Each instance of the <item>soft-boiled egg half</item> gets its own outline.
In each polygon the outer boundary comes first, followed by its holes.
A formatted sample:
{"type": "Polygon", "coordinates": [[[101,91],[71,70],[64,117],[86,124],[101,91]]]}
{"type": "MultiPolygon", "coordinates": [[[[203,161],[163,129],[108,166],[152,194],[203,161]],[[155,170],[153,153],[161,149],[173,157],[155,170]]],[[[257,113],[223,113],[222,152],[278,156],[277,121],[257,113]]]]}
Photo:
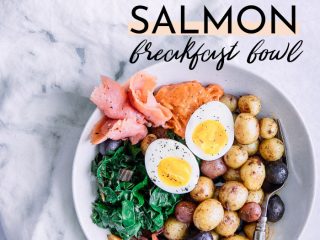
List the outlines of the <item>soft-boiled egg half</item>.
{"type": "Polygon", "coordinates": [[[187,147],[197,156],[202,159],[209,161],[217,159],[223,156],[231,147],[233,143],[234,139],[234,123],[232,114],[228,107],[224,104],[218,101],[213,101],[205,104],[200,107],[194,112],[190,118],[186,127],[186,133],[185,135],[187,147]]]}
{"type": "Polygon", "coordinates": [[[145,156],[145,164],[148,175],[153,182],[159,187],[168,192],[177,194],[181,194],[189,192],[196,186],[199,178],[199,165],[193,153],[184,145],[174,140],[168,139],[159,139],[152,142],[148,147],[145,156]]]}

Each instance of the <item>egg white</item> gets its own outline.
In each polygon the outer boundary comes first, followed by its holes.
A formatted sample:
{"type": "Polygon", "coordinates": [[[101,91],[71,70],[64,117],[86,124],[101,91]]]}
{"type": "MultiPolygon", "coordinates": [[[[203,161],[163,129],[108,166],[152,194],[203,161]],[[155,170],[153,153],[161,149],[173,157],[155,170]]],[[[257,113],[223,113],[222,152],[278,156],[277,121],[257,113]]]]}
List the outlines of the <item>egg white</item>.
{"type": "Polygon", "coordinates": [[[223,156],[230,149],[233,144],[234,140],[234,123],[232,114],[228,107],[224,104],[218,101],[213,101],[202,105],[194,112],[187,123],[185,137],[188,148],[197,156],[203,160],[211,161],[219,158],[223,156]],[[193,142],[192,136],[195,129],[200,123],[207,120],[215,120],[219,122],[223,125],[226,130],[228,141],[226,145],[221,149],[219,153],[213,155],[205,153],[204,151],[193,142]]]}
{"type": "Polygon", "coordinates": [[[192,191],[196,185],[198,181],[200,172],[198,163],[195,157],[191,151],[184,145],[174,140],[168,139],[157,139],[150,144],[147,149],[145,156],[145,164],[148,175],[153,182],[159,187],[164,190],[171,193],[180,194],[186,193],[192,191]],[[192,170],[189,183],[184,186],[180,187],[169,186],[161,181],[158,175],[158,166],[161,160],[168,157],[174,157],[182,159],[186,161],[190,164],[192,170]]]}

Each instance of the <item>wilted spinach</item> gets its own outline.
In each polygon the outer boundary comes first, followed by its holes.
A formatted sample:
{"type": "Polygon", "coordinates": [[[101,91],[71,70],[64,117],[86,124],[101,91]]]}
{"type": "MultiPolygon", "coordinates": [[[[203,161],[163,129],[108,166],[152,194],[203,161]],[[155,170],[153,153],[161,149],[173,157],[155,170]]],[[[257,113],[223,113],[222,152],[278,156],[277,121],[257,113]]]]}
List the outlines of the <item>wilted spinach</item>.
{"type": "Polygon", "coordinates": [[[93,208],[91,218],[94,223],[103,228],[109,228],[111,232],[126,240],[134,236],[140,236],[143,230],[147,230],[154,232],[160,229],[169,215],[173,213],[175,205],[180,200],[180,195],[168,193],[154,185],[148,178],[144,164],[144,157],[139,146],[130,144],[129,142],[125,142],[115,152],[107,152],[105,156],[98,154],[92,163],[91,171],[95,175],[97,182],[97,198],[93,204],[93,208]],[[122,182],[118,180],[121,169],[127,169],[134,172],[130,182],[122,182]]]}

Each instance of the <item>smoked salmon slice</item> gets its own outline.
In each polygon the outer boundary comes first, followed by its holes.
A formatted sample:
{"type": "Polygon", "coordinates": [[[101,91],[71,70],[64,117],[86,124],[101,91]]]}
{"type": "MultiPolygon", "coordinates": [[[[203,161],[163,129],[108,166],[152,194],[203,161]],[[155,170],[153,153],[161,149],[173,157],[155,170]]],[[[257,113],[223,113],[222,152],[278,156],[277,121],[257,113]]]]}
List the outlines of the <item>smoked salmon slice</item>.
{"type": "Polygon", "coordinates": [[[170,110],[159,103],[157,101],[153,94],[156,84],[155,77],[146,73],[142,72],[138,72],[129,79],[128,95],[130,102],[134,108],[144,115],[146,119],[152,123],[154,127],[164,126],[167,121],[172,118],[172,114],[170,110]]]}
{"type": "Polygon", "coordinates": [[[93,90],[90,98],[92,102],[96,104],[99,109],[108,117],[112,119],[128,119],[126,118],[135,119],[139,123],[143,124],[145,121],[144,116],[130,105],[127,95],[126,89],[117,82],[105,76],[101,76],[101,84],[93,90]]]}
{"type": "Polygon", "coordinates": [[[119,120],[111,119],[104,115],[96,124],[93,129],[91,135],[91,142],[94,144],[98,144],[103,142],[108,139],[117,140],[129,139],[132,144],[136,144],[146,136],[148,132],[146,126],[135,121],[135,119],[129,119],[119,120]]]}

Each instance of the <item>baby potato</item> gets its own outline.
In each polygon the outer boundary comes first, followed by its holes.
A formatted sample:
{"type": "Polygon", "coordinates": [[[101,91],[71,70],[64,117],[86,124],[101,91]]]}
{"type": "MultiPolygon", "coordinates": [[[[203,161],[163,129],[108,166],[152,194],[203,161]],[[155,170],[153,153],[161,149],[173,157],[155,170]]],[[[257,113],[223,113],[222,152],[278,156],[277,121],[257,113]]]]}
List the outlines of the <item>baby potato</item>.
{"type": "Polygon", "coordinates": [[[259,148],[259,140],[254,141],[253,143],[249,144],[244,144],[236,143],[236,145],[243,147],[248,153],[249,156],[251,156],[257,153],[259,148]]]}
{"type": "Polygon", "coordinates": [[[219,235],[214,231],[212,231],[210,232],[212,236],[212,240],[219,240],[219,235]]]}
{"type": "Polygon", "coordinates": [[[185,235],[187,234],[188,224],[180,222],[176,219],[173,217],[169,217],[165,223],[164,226],[164,231],[163,233],[166,238],[170,240],[175,240],[184,239],[185,235]]]}
{"type": "MultiPolygon", "coordinates": [[[[244,232],[249,239],[252,240],[253,240],[255,230],[256,226],[256,223],[249,223],[244,226],[244,232]]],[[[266,239],[270,238],[269,237],[269,226],[270,225],[266,224],[266,239]]]]}
{"type": "Polygon", "coordinates": [[[259,147],[259,151],[261,155],[265,160],[270,161],[274,161],[278,160],[283,156],[284,152],[284,145],[282,141],[277,138],[272,138],[270,139],[266,139],[262,141],[259,147]]]}
{"type": "Polygon", "coordinates": [[[157,139],[157,136],[153,134],[149,134],[141,141],[141,145],[140,145],[142,153],[145,154],[146,151],[150,144],[157,139]]]}
{"type": "Polygon", "coordinates": [[[260,218],[261,214],[261,208],[259,204],[254,202],[248,202],[250,203],[246,203],[239,211],[239,215],[242,220],[246,222],[254,222],[258,220],[260,218]]]}
{"type": "Polygon", "coordinates": [[[230,236],[234,234],[238,228],[240,224],[240,219],[237,213],[233,211],[226,211],[225,210],[223,219],[220,223],[215,229],[216,233],[217,233],[222,236],[226,237],[230,236]]]}
{"type": "Polygon", "coordinates": [[[224,103],[230,110],[232,112],[234,112],[237,108],[237,101],[238,101],[236,97],[230,94],[225,94],[220,98],[220,102],[224,103]]]}
{"type": "Polygon", "coordinates": [[[200,176],[198,182],[195,187],[190,193],[190,196],[196,201],[201,202],[205,200],[213,197],[215,187],[213,182],[210,178],[202,176],[200,176]]]}
{"type": "Polygon", "coordinates": [[[110,234],[107,235],[107,240],[121,240],[121,238],[115,235],[110,233],[110,234]]]}
{"type": "Polygon", "coordinates": [[[249,239],[241,235],[235,235],[231,236],[223,239],[226,240],[249,240],[249,239]]]}
{"type": "Polygon", "coordinates": [[[234,181],[227,181],[221,188],[219,192],[219,199],[225,209],[232,211],[236,211],[240,209],[245,203],[247,199],[248,195],[248,191],[242,183],[234,181]]]}
{"type": "Polygon", "coordinates": [[[278,126],[275,120],[271,118],[263,118],[259,121],[260,131],[260,136],[265,139],[270,139],[276,136],[278,130],[278,126]]]}
{"type": "Polygon", "coordinates": [[[249,190],[259,190],[261,187],[263,183],[266,176],[265,166],[262,162],[259,157],[255,156],[254,157],[250,157],[246,163],[241,167],[240,172],[240,176],[243,182],[245,187],[249,190]]]}
{"type": "Polygon", "coordinates": [[[227,167],[222,158],[217,159],[212,161],[202,161],[201,164],[201,173],[206,176],[212,179],[214,179],[222,175],[227,171],[227,167]]]}
{"type": "Polygon", "coordinates": [[[261,108],[261,103],[260,99],[256,96],[252,95],[246,95],[241,97],[240,96],[238,103],[239,109],[241,113],[249,113],[255,116],[260,112],[261,108]]]}
{"type": "Polygon", "coordinates": [[[194,225],[200,230],[203,231],[210,231],[214,229],[222,220],[224,215],[224,211],[222,206],[220,202],[214,199],[207,199],[199,204],[194,213],[193,218],[194,225]]]}
{"type": "Polygon", "coordinates": [[[195,203],[188,201],[181,201],[176,205],[175,210],[175,216],[178,221],[185,223],[190,223],[192,222],[193,214],[197,206],[195,203]]]}
{"type": "Polygon", "coordinates": [[[250,191],[249,192],[247,202],[254,202],[259,204],[263,204],[262,203],[264,199],[264,193],[262,189],[258,189],[260,190],[250,191]]]}
{"type": "Polygon", "coordinates": [[[252,114],[248,113],[243,113],[239,114],[235,122],[234,130],[235,132],[235,137],[237,141],[241,144],[250,144],[254,142],[258,139],[259,135],[259,124],[257,119],[252,114]]]}
{"type": "Polygon", "coordinates": [[[240,167],[247,161],[248,157],[248,152],[243,148],[241,146],[233,145],[230,149],[224,156],[224,161],[228,167],[235,169],[239,168],[240,167]]]}
{"type": "Polygon", "coordinates": [[[237,169],[228,168],[227,172],[223,175],[224,180],[229,181],[236,181],[240,182],[242,181],[240,177],[240,171],[241,170],[237,169]]]}

